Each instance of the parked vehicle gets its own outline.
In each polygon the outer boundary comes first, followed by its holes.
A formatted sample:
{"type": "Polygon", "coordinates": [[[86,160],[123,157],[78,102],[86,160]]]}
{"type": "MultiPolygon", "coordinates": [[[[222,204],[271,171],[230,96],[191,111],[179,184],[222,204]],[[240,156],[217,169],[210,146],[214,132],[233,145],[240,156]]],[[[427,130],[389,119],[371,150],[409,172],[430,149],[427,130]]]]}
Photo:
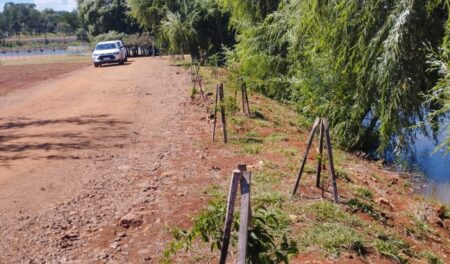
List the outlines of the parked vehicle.
{"type": "Polygon", "coordinates": [[[122,41],[120,40],[115,40],[117,45],[118,45],[120,49],[123,54],[122,54],[125,59],[125,62],[127,62],[127,50],[122,41]]]}
{"type": "Polygon", "coordinates": [[[92,54],[92,59],[95,67],[101,66],[102,64],[109,63],[115,63],[124,64],[126,57],[126,52],[123,52],[124,49],[123,46],[120,46],[117,41],[107,41],[105,42],[101,42],[97,43],[95,48],[92,54]]]}

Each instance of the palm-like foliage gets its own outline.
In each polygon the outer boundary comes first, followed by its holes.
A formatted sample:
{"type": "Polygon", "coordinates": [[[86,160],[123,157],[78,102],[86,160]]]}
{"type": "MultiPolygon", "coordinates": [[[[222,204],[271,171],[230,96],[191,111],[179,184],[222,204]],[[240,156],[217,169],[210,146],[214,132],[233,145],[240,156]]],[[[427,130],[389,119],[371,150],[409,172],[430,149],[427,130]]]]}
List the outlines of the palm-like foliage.
{"type": "Polygon", "coordinates": [[[183,15],[177,12],[175,13],[168,11],[166,17],[162,22],[161,26],[161,30],[166,40],[168,41],[170,50],[174,53],[178,52],[184,55],[184,51],[188,50],[191,43],[195,40],[196,32],[195,28],[193,26],[198,18],[196,11],[193,11],[187,14],[183,15]]]}
{"type": "Polygon", "coordinates": [[[185,0],[130,0],[131,11],[130,13],[139,23],[144,28],[150,31],[155,35],[158,42],[162,42],[163,46],[167,46],[171,52],[190,52],[193,58],[197,59],[202,54],[214,54],[221,51],[223,45],[231,46],[234,42],[234,37],[232,31],[228,28],[229,20],[229,16],[225,11],[221,10],[215,0],[195,0],[191,1],[185,0]]]}

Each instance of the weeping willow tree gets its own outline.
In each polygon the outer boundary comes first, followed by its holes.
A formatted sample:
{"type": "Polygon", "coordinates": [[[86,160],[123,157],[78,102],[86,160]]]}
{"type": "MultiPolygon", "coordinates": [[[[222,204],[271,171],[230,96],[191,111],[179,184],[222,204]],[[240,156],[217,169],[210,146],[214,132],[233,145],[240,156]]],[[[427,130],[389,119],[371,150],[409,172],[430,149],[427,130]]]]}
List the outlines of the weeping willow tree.
{"type": "Polygon", "coordinates": [[[240,24],[235,64],[255,88],[270,96],[280,99],[297,102],[299,112],[309,117],[322,116],[329,117],[339,144],[344,148],[368,150],[376,146],[380,152],[391,146],[402,147],[414,140],[414,132],[409,128],[425,119],[428,113],[448,99],[440,94],[441,101],[435,100],[433,104],[424,104],[424,95],[430,95],[439,78],[438,71],[430,70],[429,57],[430,51],[437,51],[445,42],[449,6],[447,1],[441,0],[301,0],[283,1],[277,4],[278,8],[262,17],[245,4],[255,1],[242,1],[222,0],[230,9],[239,10],[231,14],[242,15],[244,11],[252,12],[262,20],[254,20],[250,23],[240,24]]]}
{"type": "Polygon", "coordinates": [[[447,127],[446,126],[448,138],[438,146],[447,150],[445,151],[450,152],[450,124],[448,123],[450,110],[450,51],[447,46],[447,42],[442,49],[437,52],[430,55],[430,60],[429,62],[432,70],[434,70],[438,72],[440,78],[438,82],[429,95],[427,95],[427,99],[426,103],[432,105],[437,105],[439,106],[429,113],[429,116],[432,124],[446,123],[447,127]]]}
{"type": "Polygon", "coordinates": [[[278,9],[278,6],[281,1],[279,0],[262,0],[258,1],[252,0],[216,0],[222,7],[227,9],[231,11],[233,15],[233,19],[234,25],[247,25],[248,27],[248,22],[252,23],[255,22],[260,22],[268,15],[278,9]]]}

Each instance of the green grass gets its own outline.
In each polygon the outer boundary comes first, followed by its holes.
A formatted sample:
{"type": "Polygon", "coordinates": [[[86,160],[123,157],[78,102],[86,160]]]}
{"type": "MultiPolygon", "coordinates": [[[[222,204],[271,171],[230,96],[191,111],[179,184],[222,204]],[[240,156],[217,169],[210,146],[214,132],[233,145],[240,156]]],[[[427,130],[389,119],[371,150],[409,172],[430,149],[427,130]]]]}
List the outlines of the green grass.
{"type": "Polygon", "coordinates": [[[258,184],[261,187],[267,188],[272,185],[272,188],[280,183],[281,179],[282,179],[288,176],[285,172],[279,171],[259,171],[253,173],[254,181],[254,183],[258,184]]]}
{"type": "Polygon", "coordinates": [[[352,226],[361,226],[362,222],[355,216],[345,211],[339,206],[329,201],[319,201],[317,202],[313,202],[297,209],[299,213],[304,215],[308,218],[314,220],[314,222],[321,223],[329,222],[332,223],[340,223],[352,226]]]}
{"type": "Polygon", "coordinates": [[[243,153],[250,154],[254,154],[254,155],[262,153],[261,152],[261,146],[257,145],[244,145],[242,148],[243,153]]]}
{"type": "Polygon", "coordinates": [[[357,187],[355,191],[355,195],[360,198],[367,200],[372,200],[374,196],[373,195],[372,191],[365,187],[357,187]]]}
{"type": "MultiPolygon", "coordinates": [[[[261,222],[257,224],[272,232],[285,232],[290,229],[289,237],[297,241],[302,252],[320,252],[340,263],[345,263],[345,259],[340,259],[340,255],[345,252],[364,256],[368,263],[382,256],[398,263],[406,263],[419,259],[426,260],[430,263],[440,264],[439,259],[431,251],[420,255],[413,252],[412,247],[401,238],[406,236],[406,224],[402,226],[390,221],[391,217],[373,200],[379,191],[373,186],[365,186],[359,181],[361,173],[353,169],[351,174],[346,170],[356,164],[360,165],[360,161],[349,153],[335,148],[333,150],[338,186],[342,191],[343,204],[337,205],[327,200],[301,199],[291,198],[290,191],[302,158],[303,149],[290,144],[290,141],[306,142],[309,132],[303,127],[310,127],[312,122],[309,118],[299,117],[288,107],[259,95],[250,98],[250,107],[254,114],[250,119],[239,113],[229,115],[230,133],[234,138],[229,145],[237,155],[244,153],[254,157],[257,165],[262,159],[263,164],[252,169],[252,204],[255,208],[262,207],[269,210],[258,213],[267,224],[261,222]],[[275,154],[283,159],[273,160],[260,154],[275,154]],[[369,215],[372,219],[367,220],[361,213],[369,215]],[[281,230],[277,229],[276,225],[282,225],[281,230]],[[274,216],[278,221],[271,221],[274,216]]],[[[422,237],[419,241],[429,249],[430,245],[423,237],[433,232],[425,222],[417,221],[411,226],[414,238],[422,237]]],[[[312,185],[316,178],[311,175],[316,173],[316,161],[308,160],[304,172],[308,175],[302,179],[302,185],[312,185]]],[[[377,171],[367,173],[367,177],[380,183],[388,183],[385,177],[377,171]]],[[[209,68],[204,78],[212,89],[218,80],[211,78],[209,68]]],[[[276,250],[284,251],[281,246],[276,249],[265,249],[272,256],[276,250]]],[[[276,243],[282,244],[282,237],[279,233],[275,239],[276,243]]],[[[232,88],[225,88],[228,96],[233,92],[232,88]]],[[[402,186],[398,185],[396,192],[404,191],[402,186]]],[[[324,155],[324,164],[328,165],[327,155],[324,155]]],[[[327,170],[323,174],[325,179],[329,177],[327,170]]],[[[227,83],[222,76],[220,81],[227,83]]],[[[396,217],[396,211],[391,214],[396,217]]],[[[256,238],[253,243],[259,243],[256,238]]],[[[259,256],[265,255],[254,252],[259,256]]]]}
{"type": "Polygon", "coordinates": [[[373,203],[368,201],[364,201],[357,198],[353,198],[348,201],[348,205],[353,212],[357,212],[358,211],[369,215],[376,220],[381,221],[387,221],[387,220],[381,213],[376,210],[373,203]]]}
{"type": "Polygon", "coordinates": [[[421,253],[422,257],[423,257],[427,260],[428,264],[444,264],[444,262],[437,256],[432,252],[430,251],[425,251],[421,253]]]}
{"type": "Polygon", "coordinates": [[[393,236],[387,235],[379,235],[377,239],[374,244],[375,248],[381,255],[391,259],[398,263],[403,264],[409,263],[408,257],[413,257],[414,255],[409,245],[402,240],[393,236]]]}
{"type": "Polygon", "coordinates": [[[415,215],[411,216],[411,217],[413,225],[411,226],[407,226],[406,229],[407,233],[417,239],[424,239],[433,233],[432,229],[426,221],[422,219],[415,215]]]}
{"type": "Polygon", "coordinates": [[[268,141],[273,142],[284,142],[288,141],[288,137],[285,134],[281,133],[273,133],[265,139],[268,141]]]}
{"type": "Polygon", "coordinates": [[[358,254],[363,255],[365,251],[364,248],[365,240],[361,234],[356,230],[341,223],[322,223],[324,224],[315,225],[308,229],[304,235],[299,240],[300,245],[311,248],[317,248],[322,250],[331,255],[339,256],[344,251],[351,250],[355,250],[358,254]]]}
{"type": "Polygon", "coordinates": [[[244,137],[240,138],[239,137],[239,142],[245,144],[263,143],[264,143],[264,141],[258,133],[254,132],[248,132],[244,137]]]}

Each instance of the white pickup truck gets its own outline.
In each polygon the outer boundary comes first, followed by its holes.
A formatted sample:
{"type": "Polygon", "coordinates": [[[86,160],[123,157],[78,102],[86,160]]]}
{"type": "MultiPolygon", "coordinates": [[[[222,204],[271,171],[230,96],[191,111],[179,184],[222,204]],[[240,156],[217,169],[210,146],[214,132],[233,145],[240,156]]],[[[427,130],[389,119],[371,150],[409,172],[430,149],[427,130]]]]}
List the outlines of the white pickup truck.
{"type": "Polygon", "coordinates": [[[95,48],[92,54],[92,59],[95,67],[101,66],[102,64],[109,63],[116,63],[123,64],[127,59],[126,50],[123,46],[121,41],[113,40],[115,41],[111,41],[101,42],[97,43],[95,48]]]}

